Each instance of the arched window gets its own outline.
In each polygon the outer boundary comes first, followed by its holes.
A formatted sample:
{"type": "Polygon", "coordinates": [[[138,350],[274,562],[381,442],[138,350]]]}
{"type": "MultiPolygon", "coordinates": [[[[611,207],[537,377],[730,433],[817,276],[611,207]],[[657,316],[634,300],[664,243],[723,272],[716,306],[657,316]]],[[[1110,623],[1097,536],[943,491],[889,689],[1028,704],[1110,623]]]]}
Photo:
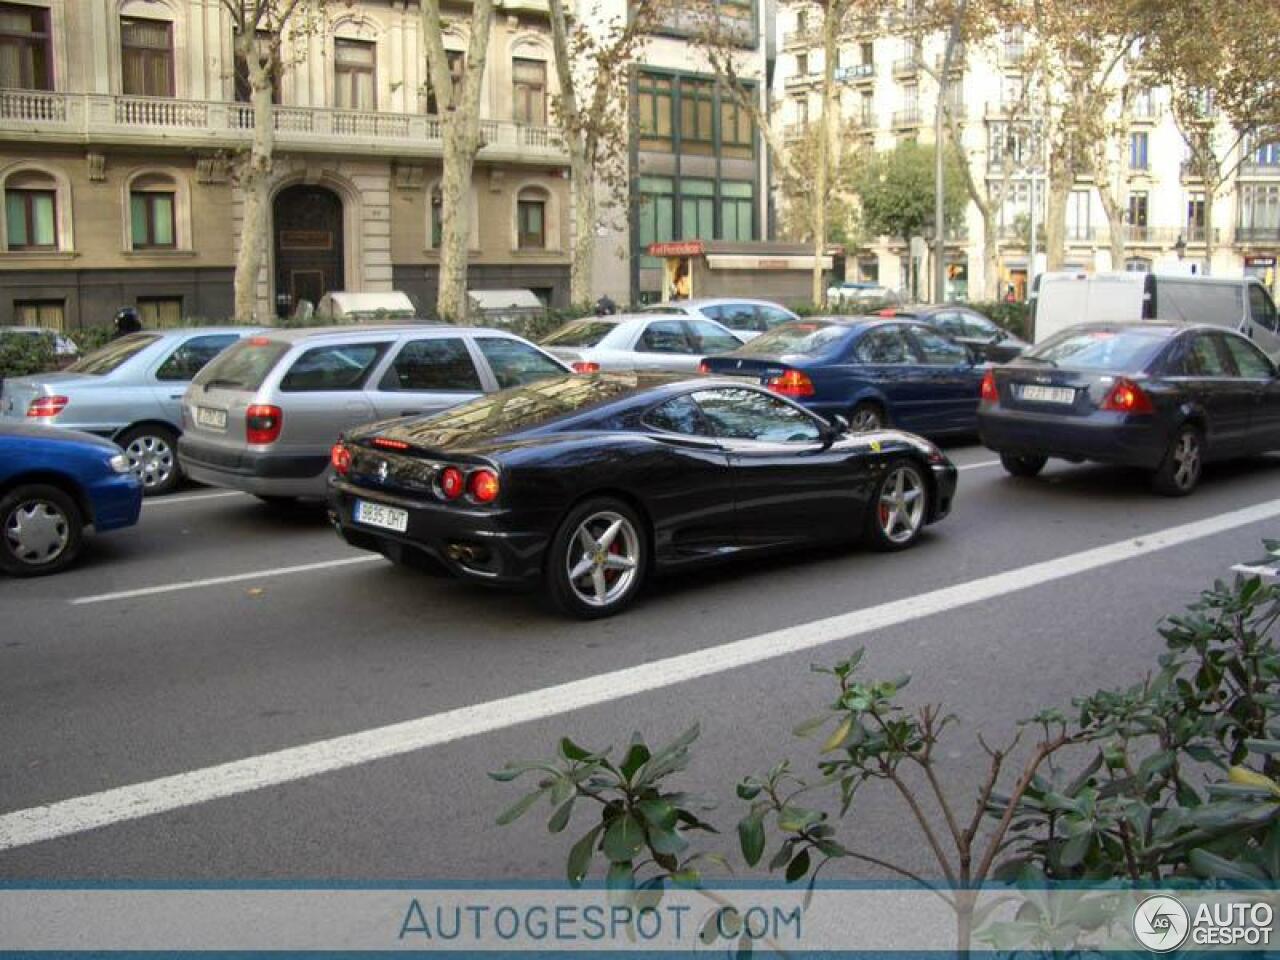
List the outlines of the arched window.
{"type": "Polygon", "coordinates": [[[514,57],[512,63],[513,95],[513,120],[518,123],[541,126],[547,124],[547,62],[543,59],[533,59],[525,57],[514,57]]]}
{"type": "Polygon", "coordinates": [[[184,179],[170,171],[143,170],[135,173],[126,181],[125,211],[126,249],[142,252],[153,251],[159,252],[190,249],[190,220],[189,199],[184,179]]]}
{"type": "Polygon", "coordinates": [[[29,164],[20,164],[3,173],[1,180],[4,196],[4,250],[16,252],[70,251],[72,247],[70,212],[71,205],[69,184],[64,175],[29,164]]]}
{"type": "Polygon", "coordinates": [[[517,196],[517,250],[544,250],[548,248],[547,226],[549,199],[548,192],[540,188],[523,188],[517,196]]]}

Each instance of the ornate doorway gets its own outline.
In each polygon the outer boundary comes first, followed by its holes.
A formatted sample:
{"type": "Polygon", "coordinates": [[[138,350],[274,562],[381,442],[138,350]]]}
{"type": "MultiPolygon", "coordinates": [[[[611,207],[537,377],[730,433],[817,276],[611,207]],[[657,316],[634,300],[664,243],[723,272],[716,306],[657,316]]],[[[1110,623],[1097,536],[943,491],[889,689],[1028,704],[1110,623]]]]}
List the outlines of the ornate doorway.
{"type": "Polygon", "coordinates": [[[302,299],[316,304],[325,293],[344,289],[343,209],[341,199],[332,190],[319,186],[303,184],[285,188],[276,196],[273,207],[276,295],[288,295],[290,312],[302,299]]]}

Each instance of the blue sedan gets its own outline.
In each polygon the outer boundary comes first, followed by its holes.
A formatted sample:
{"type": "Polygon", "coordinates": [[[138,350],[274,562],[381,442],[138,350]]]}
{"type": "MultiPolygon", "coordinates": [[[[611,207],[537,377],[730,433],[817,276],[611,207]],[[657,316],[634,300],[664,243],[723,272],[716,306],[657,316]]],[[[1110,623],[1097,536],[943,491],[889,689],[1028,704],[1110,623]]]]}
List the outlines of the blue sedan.
{"type": "Polygon", "coordinates": [[[841,415],[859,432],[890,426],[928,436],[976,432],[978,404],[985,366],[974,355],[930,325],[909,320],[855,317],[802,320],[780,326],[729,354],[706,358],[702,372],[747,377],[795,400],[830,420],[841,415]]]}
{"type": "Polygon", "coordinates": [[[116,444],[89,434],[42,426],[0,424],[0,571],[16,576],[37,576],[55,573],[72,564],[81,550],[85,527],[92,526],[99,532],[135,525],[139,516],[144,484],[131,470],[127,456],[116,444]]]}

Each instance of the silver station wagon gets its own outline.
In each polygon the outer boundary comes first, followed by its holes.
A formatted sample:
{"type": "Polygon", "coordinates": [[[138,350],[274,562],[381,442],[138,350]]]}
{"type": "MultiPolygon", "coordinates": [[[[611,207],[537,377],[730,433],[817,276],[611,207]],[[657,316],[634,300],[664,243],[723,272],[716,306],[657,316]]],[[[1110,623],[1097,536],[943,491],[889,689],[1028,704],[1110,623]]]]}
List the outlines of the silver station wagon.
{"type": "Polygon", "coordinates": [[[0,394],[0,419],[68,428],[110,438],[124,448],[132,470],[142,479],[146,495],[169,493],[181,480],[181,466],[176,444],[181,428],[181,400],[190,380],[216,355],[242,338],[256,332],[253,328],[190,328],[141,332],[122,337],[87,355],[63,371],[7,379],[0,394]]]}
{"type": "Polygon", "coordinates": [[[180,446],[186,473],[198,482],[245,491],[269,502],[325,496],[330,450],[340,435],[354,426],[378,420],[433,413],[481,395],[570,372],[563,363],[523,339],[500,330],[420,325],[406,326],[370,326],[269,331],[243,341],[205,368],[189,387],[183,403],[184,434],[180,446]]]}
{"type": "Polygon", "coordinates": [[[662,371],[695,373],[704,356],[733,351],[745,342],[745,337],[737,336],[721,324],[704,318],[679,315],[647,314],[633,314],[584,318],[571,321],[540,341],[542,346],[581,373],[662,371]]]}

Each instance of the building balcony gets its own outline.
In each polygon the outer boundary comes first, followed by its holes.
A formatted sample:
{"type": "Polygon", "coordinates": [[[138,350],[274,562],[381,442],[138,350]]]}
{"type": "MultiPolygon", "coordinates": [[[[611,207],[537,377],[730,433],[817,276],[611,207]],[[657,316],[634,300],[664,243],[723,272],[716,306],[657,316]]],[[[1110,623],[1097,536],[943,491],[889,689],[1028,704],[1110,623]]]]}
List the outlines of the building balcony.
{"type": "Polygon", "coordinates": [[[1280,164],[1261,164],[1254,161],[1249,161],[1241,165],[1237,177],[1258,178],[1280,178],[1280,164]]]}
{"type": "Polygon", "coordinates": [[[1280,224],[1265,226],[1238,226],[1235,231],[1235,241],[1237,245],[1258,244],[1264,244],[1270,246],[1280,245],[1280,224]]]}
{"type": "Polygon", "coordinates": [[[922,125],[922,112],[918,106],[896,111],[892,115],[892,123],[894,128],[901,129],[916,127],[922,125]]]}
{"type": "Polygon", "coordinates": [[[787,77],[785,81],[785,87],[787,90],[819,85],[822,80],[822,73],[810,72],[809,73],[797,74],[787,77]]]}
{"type": "MultiPolygon", "coordinates": [[[[243,103],[143,97],[0,90],[0,140],[225,149],[245,148],[252,142],[253,108],[243,103]]],[[[366,153],[400,157],[429,158],[443,155],[443,134],[439,118],[427,115],[280,105],[273,108],[277,150],[322,153],[366,153]]],[[[555,127],[500,120],[483,120],[481,159],[559,166],[568,161],[555,127]]]]}
{"type": "MultiPolygon", "coordinates": [[[[1181,233],[1188,245],[1202,245],[1206,243],[1208,231],[1204,226],[1190,225],[1181,233]]],[[[1219,244],[1224,240],[1223,231],[1219,228],[1214,228],[1212,235],[1215,244],[1219,244]]]]}
{"type": "Polygon", "coordinates": [[[920,69],[920,61],[918,55],[915,55],[894,60],[892,69],[894,77],[907,77],[917,75],[920,69]]]}
{"type": "Polygon", "coordinates": [[[819,28],[810,25],[802,28],[796,28],[782,32],[782,49],[790,51],[811,49],[821,45],[821,33],[819,28]]]}
{"type": "Polygon", "coordinates": [[[835,73],[837,80],[850,83],[869,83],[874,81],[876,70],[874,63],[860,63],[844,67],[837,68],[835,73]]]}

